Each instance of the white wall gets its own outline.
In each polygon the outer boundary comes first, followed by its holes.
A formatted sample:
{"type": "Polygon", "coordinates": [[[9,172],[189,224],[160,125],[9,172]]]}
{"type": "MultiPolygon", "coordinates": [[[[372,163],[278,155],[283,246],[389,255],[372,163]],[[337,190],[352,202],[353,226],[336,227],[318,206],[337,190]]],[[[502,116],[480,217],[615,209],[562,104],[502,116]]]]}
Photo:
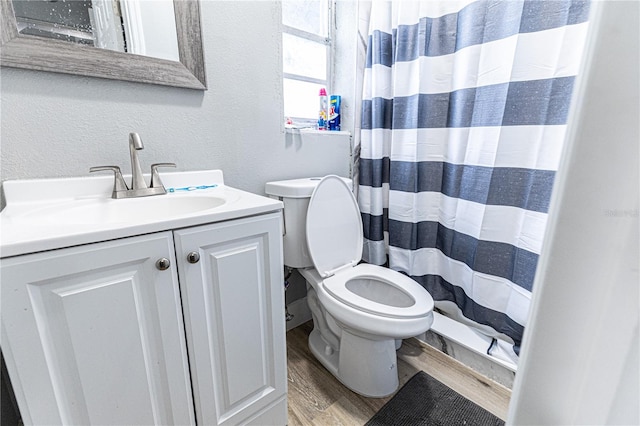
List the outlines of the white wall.
{"type": "Polygon", "coordinates": [[[120,165],[125,172],[129,171],[128,132],[139,132],[146,147],[139,157],[145,171],[153,162],[176,162],[179,170],[223,169],[227,185],[262,194],[265,181],[331,173],[347,175],[350,159],[329,155],[335,144],[348,144],[348,140],[312,144],[286,143],[282,126],[281,16],[280,3],[270,1],[223,1],[201,0],[201,6],[208,92],[9,68],[0,68],[1,146],[0,177],[3,181],[9,179],[72,176],[86,176],[90,166],[111,164],[120,165]]]}
{"type": "Polygon", "coordinates": [[[639,35],[640,3],[623,1],[592,2],[595,13],[591,15],[587,55],[575,95],[566,148],[554,190],[547,233],[536,277],[530,322],[526,330],[508,418],[508,424],[567,425],[639,424],[640,419],[638,403],[640,399],[638,370],[639,296],[639,210],[640,81],[639,35]]]}

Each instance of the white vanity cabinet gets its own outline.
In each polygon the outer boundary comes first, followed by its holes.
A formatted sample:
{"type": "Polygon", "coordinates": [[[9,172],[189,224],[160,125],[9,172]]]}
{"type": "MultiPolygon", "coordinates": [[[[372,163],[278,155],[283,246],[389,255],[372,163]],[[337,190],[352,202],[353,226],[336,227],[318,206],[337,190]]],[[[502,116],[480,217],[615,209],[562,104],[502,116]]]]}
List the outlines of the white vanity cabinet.
{"type": "Polygon", "coordinates": [[[196,412],[197,423],[204,425],[235,425],[247,422],[262,425],[286,424],[286,364],[281,230],[279,213],[185,229],[174,232],[179,273],[196,412]]]}
{"type": "Polygon", "coordinates": [[[25,424],[193,424],[191,391],[179,291],[171,231],[155,234],[2,259],[0,272],[2,280],[2,347],[25,424]],[[155,266],[158,259],[166,259],[174,266],[162,271],[155,266]]]}
{"type": "Polygon", "coordinates": [[[2,350],[25,424],[201,424],[286,424],[286,370],[280,215],[276,212],[239,219],[6,258],[0,261],[2,317],[2,350]]]}

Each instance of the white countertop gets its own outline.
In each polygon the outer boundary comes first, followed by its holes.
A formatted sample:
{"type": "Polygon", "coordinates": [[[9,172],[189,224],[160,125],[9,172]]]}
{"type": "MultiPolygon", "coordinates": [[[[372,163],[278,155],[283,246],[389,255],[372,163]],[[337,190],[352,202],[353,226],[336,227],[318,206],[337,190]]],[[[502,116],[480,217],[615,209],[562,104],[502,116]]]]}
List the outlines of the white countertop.
{"type": "MultiPolygon", "coordinates": [[[[172,201],[180,198],[213,197],[226,199],[225,204],[211,209],[165,217],[158,213],[152,218],[137,218],[125,222],[95,223],[79,220],[73,222],[52,220],[46,216],[46,212],[62,208],[110,199],[113,186],[113,177],[108,175],[91,176],[79,178],[64,178],[4,181],[3,186],[7,204],[0,214],[0,257],[7,257],[162,231],[187,227],[278,211],[282,210],[282,203],[277,200],[243,191],[224,185],[222,172],[218,170],[162,173],[161,178],[166,188],[180,188],[202,186],[216,186],[188,191],[181,190],[163,195],[139,198],[173,197],[172,201]]],[[[113,200],[114,203],[127,200],[113,200]]]]}

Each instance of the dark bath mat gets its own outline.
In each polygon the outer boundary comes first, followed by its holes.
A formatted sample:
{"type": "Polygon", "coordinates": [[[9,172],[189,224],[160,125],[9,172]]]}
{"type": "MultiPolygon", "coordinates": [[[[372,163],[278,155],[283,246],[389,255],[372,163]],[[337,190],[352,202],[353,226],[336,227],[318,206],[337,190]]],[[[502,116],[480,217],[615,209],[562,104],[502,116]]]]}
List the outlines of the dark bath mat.
{"type": "Polygon", "coordinates": [[[454,425],[501,426],[506,424],[497,417],[433,378],[421,370],[416,374],[367,422],[365,426],[409,426],[426,425],[445,426],[454,425]]]}

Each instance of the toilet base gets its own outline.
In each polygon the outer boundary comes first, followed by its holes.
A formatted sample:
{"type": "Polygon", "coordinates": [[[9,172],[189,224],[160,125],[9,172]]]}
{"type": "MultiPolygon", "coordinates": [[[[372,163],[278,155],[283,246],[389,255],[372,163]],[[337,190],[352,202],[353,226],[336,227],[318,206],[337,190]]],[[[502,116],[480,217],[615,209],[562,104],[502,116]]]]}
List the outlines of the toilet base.
{"type": "Polygon", "coordinates": [[[340,350],[334,351],[322,338],[319,330],[314,327],[309,337],[309,347],[314,356],[342,383],[347,387],[357,393],[367,397],[385,397],[396,391],[399,383],[398,379],[396,349],[396,339],[378,340],[371,340],[356,335],[346,330],[342,330],[340,341],[340,350]]]}

